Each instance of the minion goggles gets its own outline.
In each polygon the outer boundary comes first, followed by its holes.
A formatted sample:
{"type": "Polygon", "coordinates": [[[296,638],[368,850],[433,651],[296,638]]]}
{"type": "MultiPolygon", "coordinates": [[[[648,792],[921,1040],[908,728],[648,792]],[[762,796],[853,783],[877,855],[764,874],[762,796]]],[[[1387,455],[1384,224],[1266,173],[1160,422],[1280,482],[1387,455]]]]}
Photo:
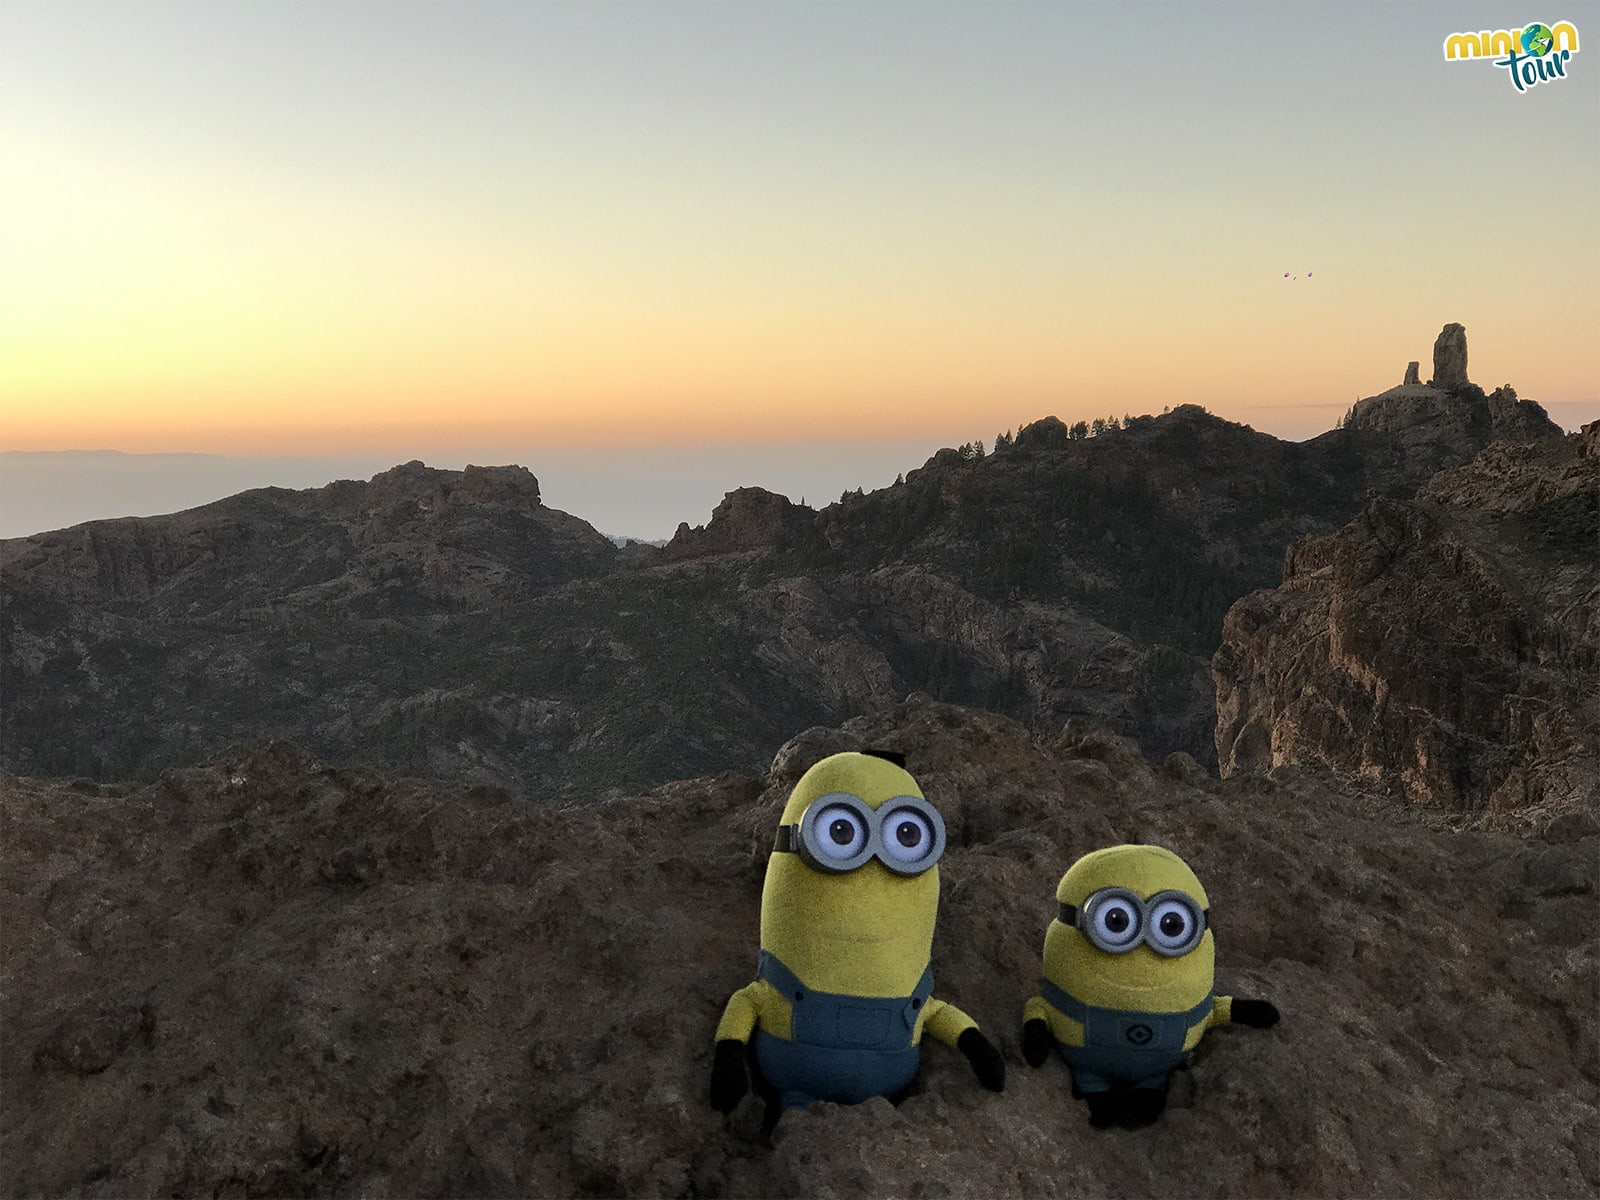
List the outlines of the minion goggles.
{"type": "Polygon", "coordinates": [[[1208,926],[1209,913],[1183,891],[1163,890],[1145,899],[1127,888],[1107,887],[1091,893],[1080,907],[1061,902],[1059,922],[1076,929],[1096,948],[1111,954],[1129,953],[1142,942],[1162,957],[1180,957],[1198,947],[1208,926]]]}
{"type": "Polygon", "coordinates": [[[926,800],[915,796],[895,796],[876,809],[852,793],[834,792],[818,797],[807,806],[797,823],[779,826],[774,846],[775,853],[796,853],[809,867],[826,873],[841,874],[858,869],[874,858],[890,871],[901,876],[916,876],[936,865],[946,846],[946,830],[940,813],[926,800]]]}

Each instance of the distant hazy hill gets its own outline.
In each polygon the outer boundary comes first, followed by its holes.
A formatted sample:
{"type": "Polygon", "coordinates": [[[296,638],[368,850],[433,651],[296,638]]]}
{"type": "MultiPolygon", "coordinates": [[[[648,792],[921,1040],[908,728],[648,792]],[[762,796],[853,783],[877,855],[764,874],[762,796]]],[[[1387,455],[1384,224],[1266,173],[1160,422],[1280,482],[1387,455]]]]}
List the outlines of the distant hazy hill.
{"type": "Polygon", "coordinates": [[[6,694],[0,764],[9,771],[129,778],[187,762],[232,743],[286,737],[329,759],[501,784],[532,798],[575,798],[733,766],[755,769],[797,728],[836,722],[917,692],[998,709],[1047,734],[1074,717],[1107,721],[1158,755],[1178,748],[1214,763],[1211,659],[1228,605],[1278,579],[1285,546],[1305,534],[1332,531],[1356,513],[1368,488],[1408,497],[1437,465],[1460,463],[1496,435],[1560,439],[1538,406],[1512,401],[1508,417],[1474,389],[1403,438],[1384,428],[1341,428],[1309,443],[1286,443],[1189,407],[1078,441],[1053,417],[1023,428],[1013,444],[979,459],[944,450],[898,485],[812,511],[755,488],[732,493],[703,530],[684,529],[665,549],[619,548],[583,521],[543,505],[536,480],[520,467],[437,471],[416,464],[311,491],[258,490],[170,517],[104,521],[0,544],[0,655],[6,694]]]}

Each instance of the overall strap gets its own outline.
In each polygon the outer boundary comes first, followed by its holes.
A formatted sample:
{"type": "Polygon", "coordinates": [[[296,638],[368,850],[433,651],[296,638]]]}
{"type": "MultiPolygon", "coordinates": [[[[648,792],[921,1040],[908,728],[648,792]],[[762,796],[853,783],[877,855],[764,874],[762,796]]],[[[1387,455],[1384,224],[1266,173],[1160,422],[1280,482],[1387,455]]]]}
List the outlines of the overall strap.
{"type": "Polygon", "coordinates": [[[788,1000],[795,1000],[807,990],[801,980],[775,956],[763,948],[760,952],[756,977],[766,981],[788,1000]]]}

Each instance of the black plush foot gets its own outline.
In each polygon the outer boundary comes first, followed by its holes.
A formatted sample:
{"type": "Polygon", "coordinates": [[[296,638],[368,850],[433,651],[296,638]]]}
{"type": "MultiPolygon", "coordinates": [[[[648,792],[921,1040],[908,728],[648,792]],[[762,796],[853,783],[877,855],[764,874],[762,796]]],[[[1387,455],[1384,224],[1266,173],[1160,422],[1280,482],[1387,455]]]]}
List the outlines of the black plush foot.
{"type": "Polygon", "coordinates": [[[1102,1129],[1113,1127],[1121,1123],[1125,1109],[1124,1096],[1113,1092],[1088,1093],[1084,1096],[1089,1112],[1089,1122],[1092,1127],[1102,1129]]]}
{"type": "Polygon", "coordinates": [[[964,1031],[957,1040],[957,1048],[967,1059],[980,1083],[989,1090],[996,1092],[1003,1091],[1005,1079],[1005,1065],[1003,1057],[975,1026],[964,1031]]]}
{"type": "Polygon", "coordinates": [[[732,1112],[749,1089],[750,1079],[747,1063],[747,1044],[734,1039],[724,1039],[716,1042],[709,1094],[711,1106],[720,1113],[727,1114],[732,1112]]]}
{"type": "Polygon", "coordinates": [[[1126,1128],[1137,1128],[1154,1123],[1164,1111],[1167,1101],[1167,1089],[1137,1088],[1127,1093],[1123,1122],[1126,1128]]]}

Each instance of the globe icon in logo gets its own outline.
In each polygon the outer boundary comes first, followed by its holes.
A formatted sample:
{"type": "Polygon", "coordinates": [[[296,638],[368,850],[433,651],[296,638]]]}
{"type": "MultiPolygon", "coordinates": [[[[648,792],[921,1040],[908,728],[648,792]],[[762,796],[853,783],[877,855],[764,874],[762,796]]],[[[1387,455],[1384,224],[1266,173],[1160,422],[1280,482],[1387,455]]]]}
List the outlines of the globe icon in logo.
{"type": "Polygon", "coordinates": [[[1523,30],[1521,36],[1523,50],[1529,55],[1541,57],[1549,52],[1553,43],[1553,33],[1548,26],[1541,24],[1533,24],[1523,30]]]}

